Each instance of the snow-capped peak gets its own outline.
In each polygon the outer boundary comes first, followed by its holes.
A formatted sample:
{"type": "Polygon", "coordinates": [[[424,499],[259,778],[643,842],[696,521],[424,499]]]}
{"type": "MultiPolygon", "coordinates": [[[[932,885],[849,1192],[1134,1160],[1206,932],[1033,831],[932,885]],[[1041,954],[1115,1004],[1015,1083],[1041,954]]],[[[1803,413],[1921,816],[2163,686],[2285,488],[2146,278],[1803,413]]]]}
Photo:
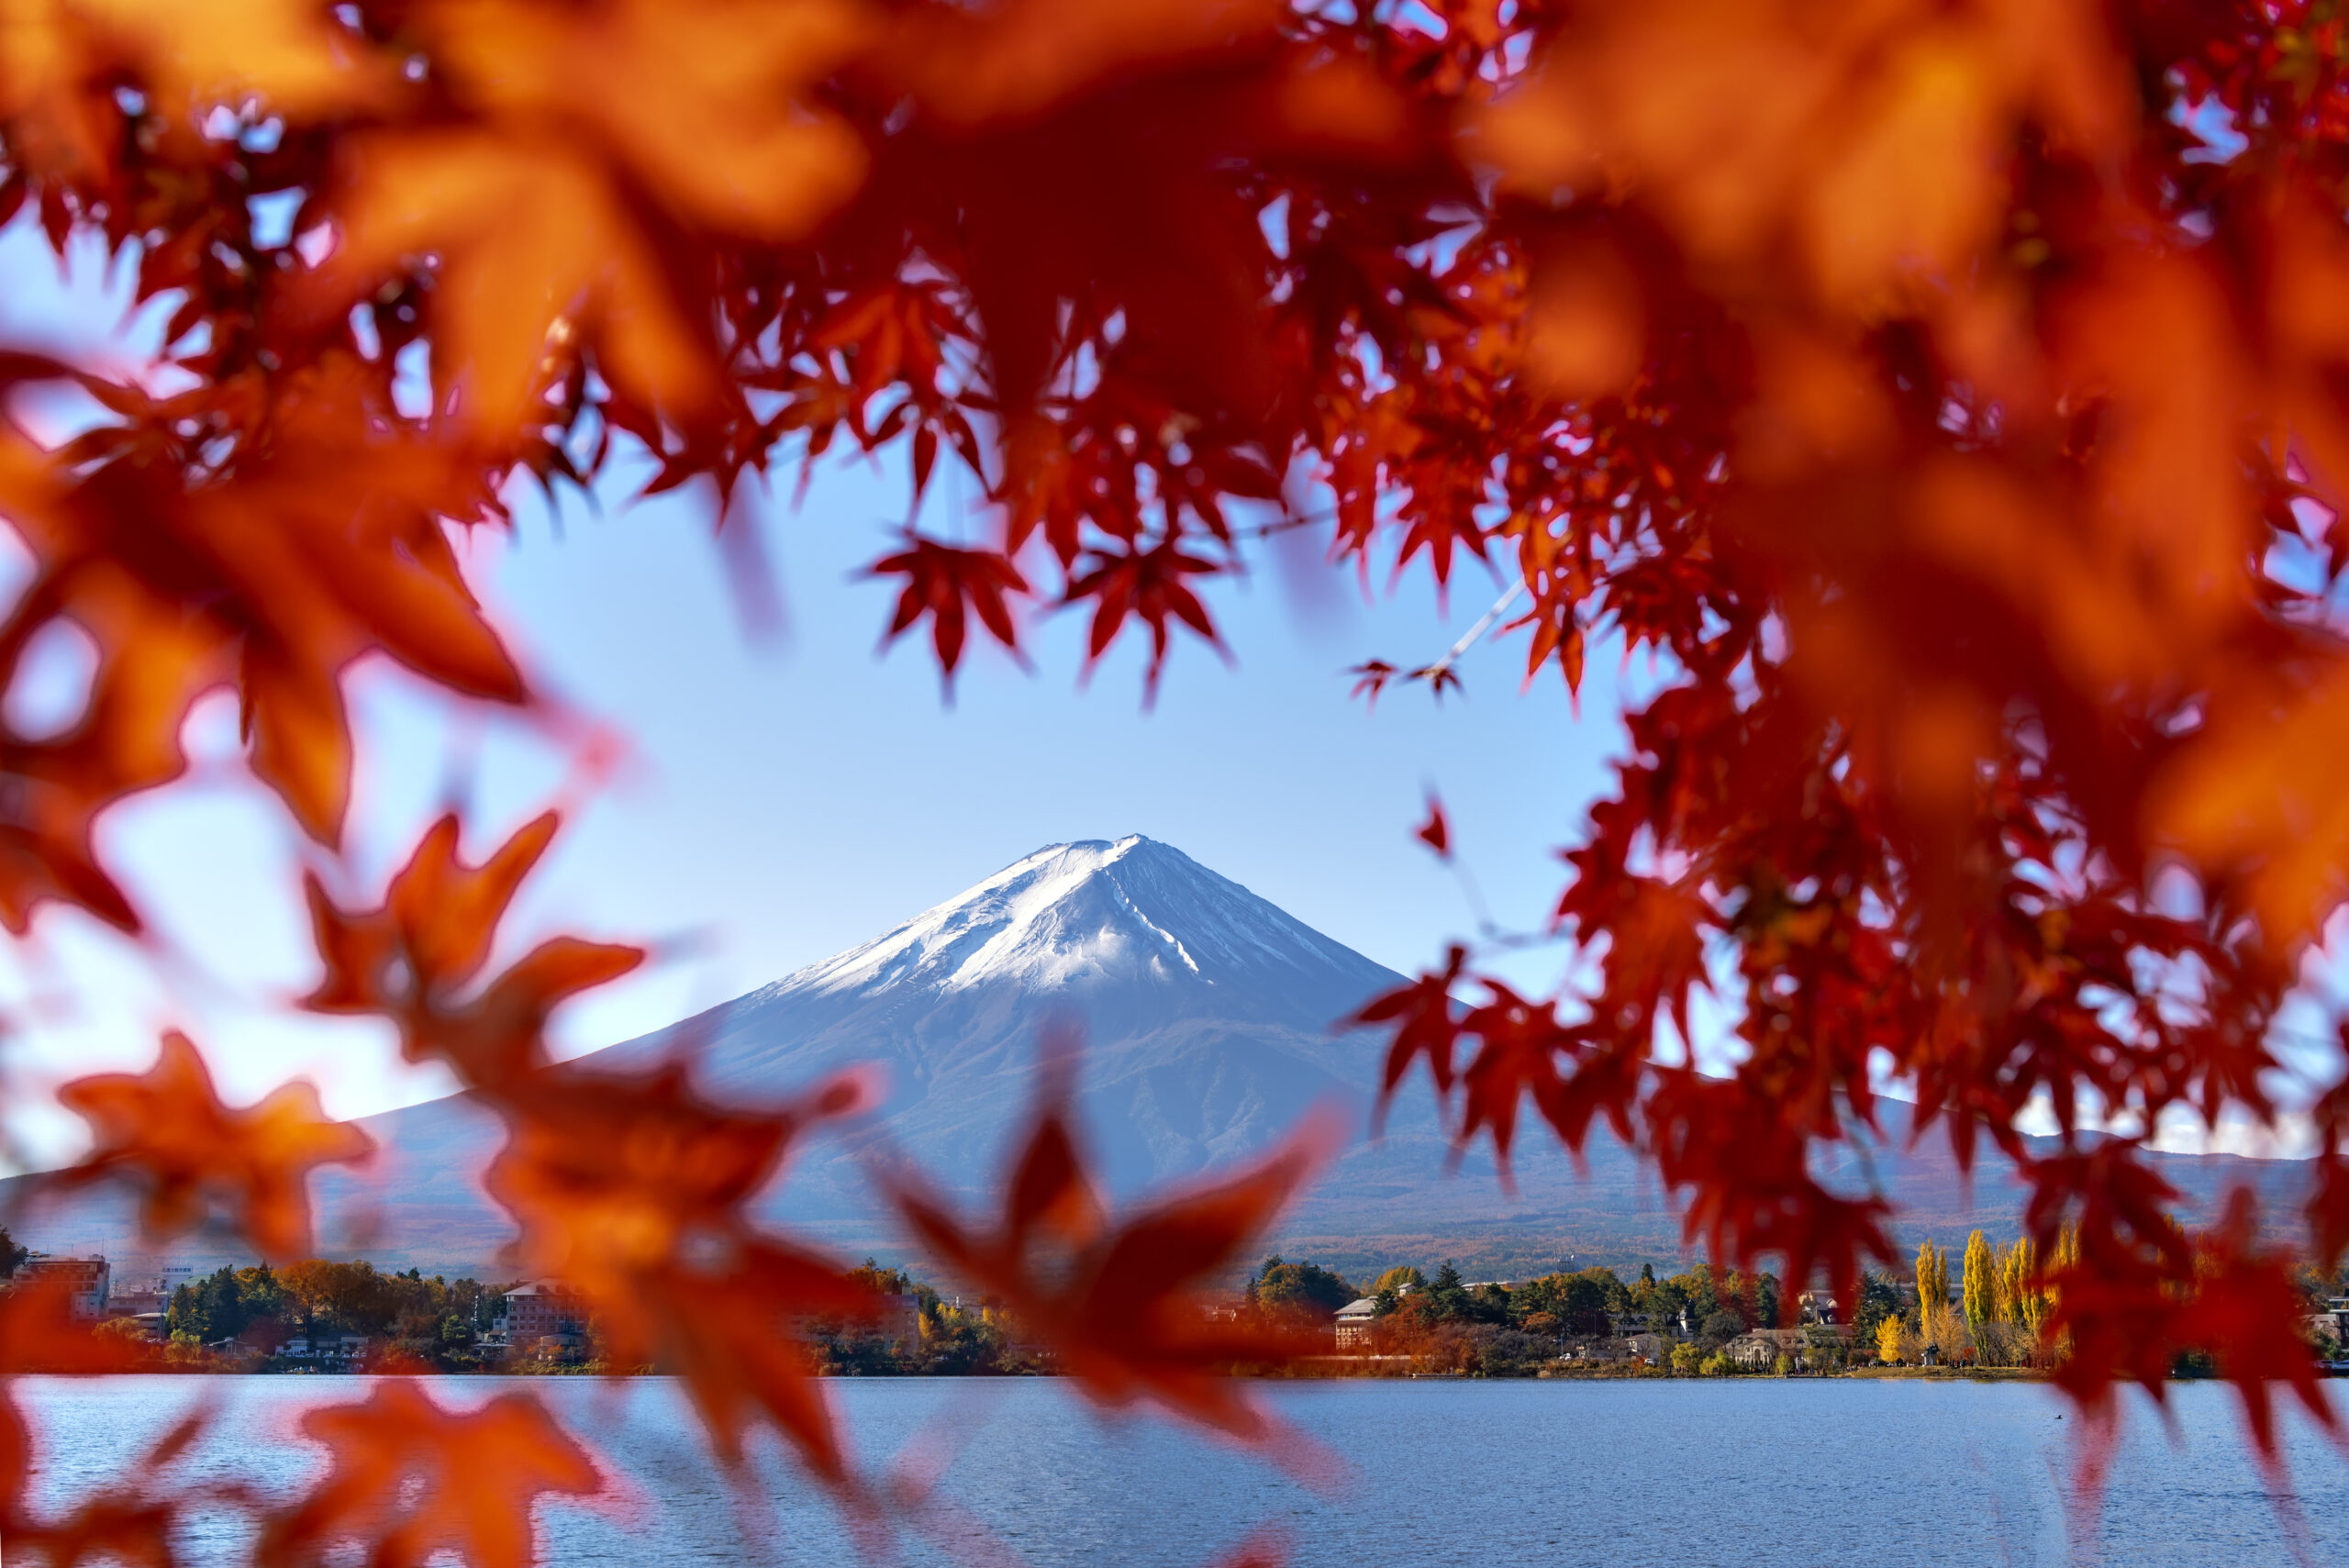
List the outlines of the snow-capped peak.
{"type": "Polygon", "coordinates": [[[1326,968],[1332,959],[1361,960],[1266,902],[1163,844],[1135,834],[1113,841],[1091,840],[1046,846],[874,940],[790,976],[774,991],[867,994],[887,986],[952,990],[1009,982],[1028,991],[1084,987],[1106,982],[1214,984],[1246,974],[1273,979],[1272,971],[1326,968]]]}

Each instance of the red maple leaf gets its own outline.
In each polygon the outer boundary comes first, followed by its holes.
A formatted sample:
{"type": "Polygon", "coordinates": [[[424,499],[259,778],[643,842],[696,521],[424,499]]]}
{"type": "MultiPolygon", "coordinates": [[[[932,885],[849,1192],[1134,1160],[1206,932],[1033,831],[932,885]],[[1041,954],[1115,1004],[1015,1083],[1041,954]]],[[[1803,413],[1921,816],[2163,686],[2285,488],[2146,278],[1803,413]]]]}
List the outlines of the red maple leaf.
{"type": "Polygon", "coordinates": [[[2210,1353],[2221,1374],[2235,1385],[2255,1450],[2268,1464],[2282,1465],[2273,1408],[2273,1391],[2279,1386],[2289,1391],[2320,1426],[2337,1436],[2341,1424],[2332,1403],[2323,1396],[2318,1366],[2298,1330],[2306,1314],[2288,1251],[2259,1247],[2258,1202],[2247,1188],[2231,1192],[2221,1221],[2199,1238],[2195,1293],[2176,1325],[2180,1339],[2210,1353]]]}
{"type": "Polygon", "coordinates": [[[1823,1271],[1840,1299],[1855,1299],[1864,1258],[1892,1263],[1895,1255],[1883,1224],[1891,1208],[1881,1197],[1846,1198],[1821,1186],[1809,1173],[1811,1140],[1793,1123],[1800,1109],[1782,1105],[1765,1089],[1742,1078],[1716,1081],[1685,1065],[1662,1072],[1644,1108],[1651,1147],[1666,1189],[1686,1192],[1683,1233],[1692,1242],[1702,1237],[1710,1257],[1750,1273],[1758,1262],[1772,1255],[1784,1259],[1783,1279],[1806,1282],[1823,1271]]]}
{"type": "Polygon", "coordinates": [[[1449,860],[1451,853],[1448,824],[1441,801],[1431,795],[1428,799],[1428,817],[1424,823],[1414,830],[1414,836],[1425,843],[1441,858],[1449,860]]]}
{"type": "Polygon", "coordinates": [[[958,666],[966,638],[966,607],[1016,660],[1020,657],[1017,633],[1007,602],[1007,595],[1029,593],[1029,585],[1011,561],[995,550],[952,548],[908,532],[907,549],[876,561],[866,572],[867,576],[903,575],[907,580],[883,643],[891,643],[925,615],[931,617],[933,644],[941,669],[950,676],[958,666]]]}
{"type": "Polygon", "coordinates": [[[118,1339],[95,1334],[88,1322],[75,1316],[72,1285],[61,1276],[51,1275],[20,1283],[0,1294],[0,1529],[20,1540],[38,1528],[29,1514],[26,1488],[31,1471],[33,1451],[30,1434],[14,1396],[15,1378],[26,1374],[103,1374],[137,1371],[140,1361],[136,1349],[118,1339]]]}
{"type": "Polygon", "coordinates": [[[1349,669],[1346,673],[1358,677],[1348,696],[1365,698],[1367,706],[1375,710],[1377,698],[1398,673],[1397,667],[1384,660],[1374,659],[1349,669]]]}
{"type": "Polygon", "coordinates": [[[118,1477],[77,1498],[68,1513],[50,1520],[6,1516],[11,1549],[53,1568],[77,1568],[81,1563],[117,1563],[138,1568],[172,1568],[177,1563],[184,1518],[193,1507],[254,1507],[255,1496],[239,1483],[216,1481],[180,1485],[172,1472],[209,1429],[217,1407],[207,1398],[121,1470],[118,1477]]]}
{"type": "Polygon", "coordinates": [[[1476,1054],[1462,1073],[1463,1098],[1461,1120],[1454,1136],[1453,1157],[1455,1162],[1480,1129],[1489,1132],[1503,1189],[1514,1192],[1510,1158],[1520,1101],[1526,1094],[1547,1114],[1564,1085],[1556,1066],[1561,1053],[1571,1053],[1580,1035],[1556,1019],[1554,1003],[1531,1003],[1494,979],[1480,982],[1491,995],[1488,1001],[1470,1010],[1460,1022],[1460,1036],[1478,1040],[1476,1054]]]}
{"type": "Polygon", "coordinates": [[[1202,601],[1183,583],[1186,576],[1218,572],[1216,564],[1183,552],[1172,537],[1148,548],[1113,554],[1097,551],[1092,568],[1070,578],[1064,602],[1072,605],[1088,598],[1097,601],[1087,640],[1087,667],[1098,661],[1130,617],[1139,617],[1150,629],[1151,651],[1145,673],[1145,701],[1154,695],[1169,646],[1169,619],[1180,621],[1216,649],[1224,652],[1222,641],[1202,601]]]}
{"type": "Polygon", "coordinates": [[[1439,1100],[1448,1098],[1454,1077],[1453,1056],[1463,1029],[1450,992],[1459,983],[1466,956],[1465,949],[1456,944],[1449,948],[1445,966],[1373,999],[1347,1021],[1354,1026],[1395,1023],[1397,1032],[1388,1051],[1374,1115],[1374,1128],[1381,1124],[1399,1085],[1418,1056],[1426,1055],[1439,1100]]]}
{"type": "Polygon", "coordinates": [[[919,1240],[958,1278],[1002,1300],[1022,1332],[1052,1349],[1063,1369],[1090,1399],[1113,1409],[1144,1399],[1243,1442],[1283,1449],[1281,1429],[1231,1373],[1241,1363],[1284,1363],[1308,1347],[1294,1329],[1220,1312],[1210,1288],[1235,1270],[1250,1247],[1336,1146],[1339,1132],[1332,1113],[1313,1113],[1275,1150],[1231,1174],[1109,1215],[1090,1179],[1073,1129],[1074,1054],[1050,1054],[1040,1077],[1035,1118],[1004,1180],[999,1220],[990,1232],[967,1226],[918,1173],[904,1164],[879,1172],[885,1190],[919,1240]]]}

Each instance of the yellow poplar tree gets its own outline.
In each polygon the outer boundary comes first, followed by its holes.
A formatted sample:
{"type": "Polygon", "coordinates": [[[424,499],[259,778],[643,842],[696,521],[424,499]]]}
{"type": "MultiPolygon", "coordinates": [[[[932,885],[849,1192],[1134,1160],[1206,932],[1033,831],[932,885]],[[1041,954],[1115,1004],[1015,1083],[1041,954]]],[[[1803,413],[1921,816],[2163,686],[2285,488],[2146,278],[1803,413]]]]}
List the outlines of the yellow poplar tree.
{"type": "Polygon", "coordinates": [[[1997,1309],[1997,1261],[1984,1234],[1978,1228],[1969,1234],[1964,1255],[1961,1301],[1963,1313],[1970,1329],[1977,1333],[1986,1324],[1999,1320],[1997,1309]]]}
{"type": "Polygon", "coordinates": [[[1917,1255],[1915,1268],[1919,1303],[1919,1329],[1926,1343],[1936,1343],[1941,1337],[1938,1331],[1940,1320],[1946,1312],[1948,1295],[1948,1272],[1946,1252],[1928,1239],[1920,1247],[1917,1255]]]}
{"type": "Polygon", "coordinates": [[[2019,1239],[2007,1254],[1999,1274],[2004,1303],[2002,1318],[2021,1325],[2036,1336],[2047,1315],[2048,1298],[2038,1278],[2039,1265],[2035,1247],[2028,1236],[2019,1239]]]}

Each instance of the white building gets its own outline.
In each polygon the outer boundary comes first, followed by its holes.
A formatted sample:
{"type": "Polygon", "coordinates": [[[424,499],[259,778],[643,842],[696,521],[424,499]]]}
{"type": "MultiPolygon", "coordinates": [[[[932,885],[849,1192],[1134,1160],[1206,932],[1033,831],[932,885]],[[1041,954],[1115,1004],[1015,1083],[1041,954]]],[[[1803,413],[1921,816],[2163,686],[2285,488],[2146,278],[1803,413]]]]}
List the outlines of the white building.
{"type": "Polygon", "coordinates": [[[1373,1337],[1373,1329],[1377,1314],[1377,1301],[1368,1296],[1356,1299],[1339,1310],[1334,1316],[1336,1347],[1341,1351],[1368,1344],[1373,1337]]]}

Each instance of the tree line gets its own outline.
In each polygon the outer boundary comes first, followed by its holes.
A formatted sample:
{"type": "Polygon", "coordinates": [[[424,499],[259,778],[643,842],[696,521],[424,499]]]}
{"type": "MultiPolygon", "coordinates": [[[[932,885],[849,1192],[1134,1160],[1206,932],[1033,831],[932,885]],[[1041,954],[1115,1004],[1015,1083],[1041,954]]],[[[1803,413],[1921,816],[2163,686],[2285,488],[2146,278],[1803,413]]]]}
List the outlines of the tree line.
{"type": "Polygon", "coordinates": [[[2052,1256],[2043,1261],[2032,1238],[2023,1236],[2003,1249],[1994,1247],[1978,1229],[1970,1233],[1962,1255],[1960,1285],[1953,1297],[1947,1252],[1929,1239],[1920,1246],[1913,1267],[1915,1307],[1887,1313],[1865,1327],[1878,1361],[1886,1364],[1970,1364],[2008,1367],[2043,1366],[2057,1353],[2043,1333],[2056,1298],[2044,1278],[2076,1262],[2077,1232],[2068,1228],[2059,1232],[2052,1256]]]}
{"type": "Polygon", "coordinates": [[[474,1279],[378,1272],[370,1262],[304,1259],[275,1269],[264,1262],[242,1268],[222,1267],[211,1274],[178,1286],[169,1300],[164,1325],[168,1344],[183,1352],[236,1343],[270,1354],[297,1337],[316,1346],[322,1338],[358,1335],[408,1364],[449,1371],[476,1370],[488,1362],[481,1340],[504,1313],[503,1294],[512,1285],[485,1285],[474,1279]]]}
{"type": "Polygon", "coordinates": [[[1415,1369],[1506,1375],[1528,1373],[1557,1358],[1569,1341],[1619,1340],[1625,1329],[1638,1324],[1696,1358],[1685,1370],[1698,1370],[1749,1329],[1781,1326],[1781,1285],[1776,1275],[1695,1267],[1660,1278],[1648,1263],[1631,1280],[1604,1265],[1552,1273],[1513,1284],[1465,1281],[1454,1262],[1444,1261],[1431,1276],[1418,1265],[1394,1265],[1361,1285],[1310,1262],[1290,1262],[1275,1253],[1260,1265],[1243,1293],[1247,1308],[1297,1322],[1320,1321],[1351,1302],[1366,1297],[1375,1304],[1369,1348],[1373,1353],[1409,1358],[1415,1369]]]}
{"type": "MultiPolygon", "coordinates": [[[[2046,1367],[2062,1359],[2070,1350],[2065,1337],[2046,1332],[2061,1294],[2056,1280],[2077,1264],[2077,1229],[2065,1226],[2044,1258],[2028,1235],[2001,1249],[1989,1242],[1981,1229],[1971,1231],[1961,1254],[1959,1283],[1952,1290],[1948,1252],[1929,1239],[1920,1244],[1912,1265],[1914,1305],[1895,1300],[1896,1285],[1889,1275],[1869,1275],[1876,1310],[1855,1322],[1855,1342],[1871,1345],[1882,1364],[1967,1364],[1989,1367],[2046,1367]]],[[[2349,1269],[2324,1270],[2303,1261],[2290,1275],[2301,1309],[2313,1315],[2349,1291],[2349,1269]]],[[[2175,1356],[2172,1375],[2209,1375],[2215,1370],[2208,1355],[2188,1348],[2175,1356]]]]}

